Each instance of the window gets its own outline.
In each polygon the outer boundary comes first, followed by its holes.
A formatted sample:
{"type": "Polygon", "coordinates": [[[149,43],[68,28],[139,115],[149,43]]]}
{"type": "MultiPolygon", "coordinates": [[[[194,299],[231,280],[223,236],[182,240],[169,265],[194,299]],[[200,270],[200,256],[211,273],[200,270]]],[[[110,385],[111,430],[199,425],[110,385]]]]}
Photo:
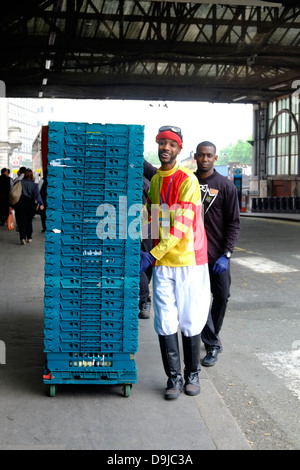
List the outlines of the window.
{"type": "Polygon", "coordinates": [[[269,114],[268,118],[269,126],[269,136],[267,150],[267,171],[268,175],[296,175],[299,173],[298,162],[298,133],[297,131],[299,123],[299,104],[295,102],[289,97],[269,103],[269,114]]]}

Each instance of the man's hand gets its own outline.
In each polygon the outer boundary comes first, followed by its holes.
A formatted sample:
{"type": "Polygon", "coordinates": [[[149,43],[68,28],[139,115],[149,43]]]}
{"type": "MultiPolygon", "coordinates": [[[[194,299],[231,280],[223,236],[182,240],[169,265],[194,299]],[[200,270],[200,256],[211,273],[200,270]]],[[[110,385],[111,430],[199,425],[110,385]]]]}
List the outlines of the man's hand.
{"type": "Polygon", "coordinates": [[[140,273],[141,273],[147,269],[153,262],[155,259],[151,254],[150,252],[146,252],[140,251],[140,273]]]}
{"type": "Polygon", "coordinates": [[[226,271],[228,267],[229,261],[229,259],[225,257],[227,256],[222,255],[215,263],[213,268],[213,272],[217,274],[220,274],[226,271]]]}

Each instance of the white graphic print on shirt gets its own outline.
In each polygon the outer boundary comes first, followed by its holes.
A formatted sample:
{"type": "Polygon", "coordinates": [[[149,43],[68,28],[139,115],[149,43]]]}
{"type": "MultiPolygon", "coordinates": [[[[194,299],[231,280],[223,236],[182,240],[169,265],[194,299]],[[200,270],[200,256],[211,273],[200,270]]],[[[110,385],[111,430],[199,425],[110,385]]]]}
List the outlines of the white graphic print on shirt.
{"type": "Polygon", "coordinates": [[[206,214],[214,202],[217,196],[219,191],[217,189],[209,188],[208,184],[200,184],[201,198],[201,202],[204,208],[205,208],[205,212],[204,213],[206,214]]]}

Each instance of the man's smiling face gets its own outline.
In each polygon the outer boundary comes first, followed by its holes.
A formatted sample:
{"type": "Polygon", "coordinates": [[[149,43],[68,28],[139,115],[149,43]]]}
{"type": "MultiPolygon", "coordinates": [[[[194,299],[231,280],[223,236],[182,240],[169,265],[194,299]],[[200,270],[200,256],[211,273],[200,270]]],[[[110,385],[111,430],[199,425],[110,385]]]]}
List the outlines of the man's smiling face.
{"type": "Polygon", "coordinates": [[[180,153],[181,150],[177,142],[173,140],[167,139],[160,139],[158,143],[158,156],[161,163],[163,167],[168,166],[172,167],[172,163],[174,165],[175,162],[177,157],[180,153]]]}

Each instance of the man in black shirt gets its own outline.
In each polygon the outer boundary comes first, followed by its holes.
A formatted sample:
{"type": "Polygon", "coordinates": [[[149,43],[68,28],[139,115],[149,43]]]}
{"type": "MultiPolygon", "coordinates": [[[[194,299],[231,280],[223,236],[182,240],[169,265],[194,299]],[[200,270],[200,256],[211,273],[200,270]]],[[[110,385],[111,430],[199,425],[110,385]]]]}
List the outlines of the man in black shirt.
{"type": "MultiPolygon", "coordinates": [[[[139,307],[139,318],[144,319],[150,319],[151,299],[149,285],[151,281],[152,277],[152,266],[150,265],[147,269],[140,274],[140,284],[139,307]]],[[[144,161],[143,190],[143,194],[142,201],[144,206],[146,204],[148,192],[150,187],[150,181],[152,177],[156,172],[158,170],[145,160],[144,161]]],[[[153,247],[151,236],[151,228],[149,223],[148,230],[148,238],[143,239],[141,243],[141,250],[145,252],[149,252],[153,247]]]]}
{"type": "Polygon", "coordinates": [[[237,191],[233,183],[215,170],[214,165],[218,158],[215,145],[207,140],[198,144],[194,157],[197,163],[197,170],[195,174],[199,181],[203,206],[204,222],[208,243],[208,257],[212,298],[211,308],[207,322],[202,332],[201,337],[206,349],[206,355],[201,364],[205,366],[211,366],[215,364],[219,353],[223,348],[219,336],[225,314],[230,293],[231,278],[230,273],[230,258],[238,238],[240,227],[240,212],[237,191]]]}

